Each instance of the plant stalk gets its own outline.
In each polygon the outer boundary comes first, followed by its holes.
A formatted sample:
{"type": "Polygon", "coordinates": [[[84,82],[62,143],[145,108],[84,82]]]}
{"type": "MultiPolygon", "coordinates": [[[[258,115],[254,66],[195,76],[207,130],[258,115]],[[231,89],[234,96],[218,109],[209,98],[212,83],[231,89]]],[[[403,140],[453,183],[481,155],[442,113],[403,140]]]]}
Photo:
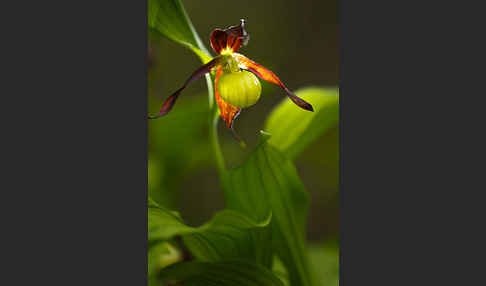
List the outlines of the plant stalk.
{"type": "Polygon", "coordinates": [[[219,118],[219,115],[217,107],[215,103],[214,91],[213,82],[209,73],[206,76],[206,80],[208,88],[209,110],[210,110],[209,115],[208,121],[209,127],[209,134],[211,143],[216,160],[217,167],[220,175],[222,177],[224,173],[225,167],[224,158],[220,146],[218,138],[217,130],[217,126],[219,118]]]}

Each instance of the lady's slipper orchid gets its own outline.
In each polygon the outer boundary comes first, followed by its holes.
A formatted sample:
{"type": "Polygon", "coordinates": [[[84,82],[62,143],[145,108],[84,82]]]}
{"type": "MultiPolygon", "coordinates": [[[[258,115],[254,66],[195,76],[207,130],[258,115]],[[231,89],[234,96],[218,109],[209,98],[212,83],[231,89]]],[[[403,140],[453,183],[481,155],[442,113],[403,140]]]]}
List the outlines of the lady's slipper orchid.
{"type": "Polygon", "coordinates": [[[177,98],[184,88],[207,73],[212,71],[216,71],[214,82],[215,84],[215,99],[220,109],[220,113],[228,128],[232,129],[233,120],[238,116],[242,108],[248,107],[256,103],[260,97],[261,87],[259,80],[255,76],[255,75],[264,80],[280,86],[286,91],[287,95],[295,104],[304,109],[310,111],[314,111],[311,105],[291,92],[280,80],[273,72],[260,65],[240,54],[236,53],[241,47],[247,43],[249,36],[245,29],[245,20],[242,19],[239,26],[232,26],[224,30],[216,29],[212,32],[210,38],[212,48],[218,55],[209,62],[196,70],[184,84],[184,85],[168,98],[164,103],[156,116],[149,116],[150,119],[158,118],[168,113],[172,108],[177,98]]]}

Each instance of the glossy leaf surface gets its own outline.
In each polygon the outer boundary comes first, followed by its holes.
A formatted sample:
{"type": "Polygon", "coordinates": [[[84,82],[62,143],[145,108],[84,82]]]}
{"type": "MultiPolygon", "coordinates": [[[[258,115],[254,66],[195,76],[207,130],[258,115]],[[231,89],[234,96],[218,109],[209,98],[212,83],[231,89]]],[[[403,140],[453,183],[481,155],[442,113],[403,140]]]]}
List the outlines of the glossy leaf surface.
{"type": "MultiPolygon", "coordinates": [[[[272,211],[271,232],[271,250],[278,255],[287,268],[291,285],[311,285],[311,280],[305,243],[306,222],[308,203],[308,195],[303,185],[292,162],[286,158],[283,154],[268,143],[268,137],[262,132],[262,141],[247,161],[241,166],[226,173],[224,178],[225,192],[228,208],[236,210],[246,214],[255,220],[261,220],[270,209],[272,211]]],[[[272,253],[262,253],[262,256],[271,258],[272,253]]]]}
{"type": "Polygon", "coordinates": [[[295,92],[296,95],[312,104],[314,108],[314,112],[309,112],[296,108],[294,104],[288,100],[284,100],[278,105],[274,109],[266,121],[264,130],[272,135],[268,143],[285,153],[289,158],[293,159],[311,143],[330,128],[336,125],[339,120],[339,97],[337,88],[330,88],[308,87],[295,92]]]}

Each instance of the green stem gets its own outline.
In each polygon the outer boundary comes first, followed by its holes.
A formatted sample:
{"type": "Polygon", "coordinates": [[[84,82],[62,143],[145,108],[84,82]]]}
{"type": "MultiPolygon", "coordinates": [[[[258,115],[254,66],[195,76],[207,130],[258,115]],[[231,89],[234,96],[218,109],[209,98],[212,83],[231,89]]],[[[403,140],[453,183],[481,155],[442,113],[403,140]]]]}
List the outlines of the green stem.
{"type": "MultiPolygon", "coordinates": [[[[213,82],[212,78],[210,74],[206,74],[206,81],[208,89],[209,109],[210,110],[209,115],[208,121],[209,125],[209,134],[211,143],[216,160],[218,170],[221,178],[223,178],[224,174],[225,167],[224,158],[220,146],[218,139],[217,132],[217,125],[219,117],[217,106],[215,100],[213,82]]],[[[207,62],[211,59],[210,54],[208,50],[200,39],[189,17],[182,4],[180,0],[176,2],[182,11],[192,33],[194,37],[196,43],[200,51],[196,49],[192,49],[200,58],[203,63],[207,62]]]]}
{"type": "Polygon", "coordinates": [[[217,167],[220,175],[222,177],[224,173],[225,167],[224,158],[220,146],[218,138],[217,130],[217,126],[219,118],[218,110],[215,101],[213,83],[211,77],[208,73],[206,76],[206,80],[208,88],[209,110],[210,110],[209,115],[208,121],[209,127],[209,134],[211,143],[216,160],[217,167]]]}

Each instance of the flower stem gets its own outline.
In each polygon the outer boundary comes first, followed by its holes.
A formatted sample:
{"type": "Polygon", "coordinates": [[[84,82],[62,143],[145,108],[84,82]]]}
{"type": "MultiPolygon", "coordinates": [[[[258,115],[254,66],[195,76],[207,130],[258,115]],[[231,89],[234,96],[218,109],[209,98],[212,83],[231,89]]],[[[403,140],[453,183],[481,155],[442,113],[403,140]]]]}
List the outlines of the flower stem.
{"type": "Polygon", "coordinates": [[[208,73],[206,76],[206,80],[208,88],[209,110],[210,110],[209,115],[208,121],[209,127],[209,134],[211,143],[216,160],[217,167],[220,175],[222,177],[224,173],[225,167],[224,158],[220,146],[217,133],[217,127],[219,116],[217,106],[215,103],[214,91],[213,82],[210,75],[208,73]]]}

